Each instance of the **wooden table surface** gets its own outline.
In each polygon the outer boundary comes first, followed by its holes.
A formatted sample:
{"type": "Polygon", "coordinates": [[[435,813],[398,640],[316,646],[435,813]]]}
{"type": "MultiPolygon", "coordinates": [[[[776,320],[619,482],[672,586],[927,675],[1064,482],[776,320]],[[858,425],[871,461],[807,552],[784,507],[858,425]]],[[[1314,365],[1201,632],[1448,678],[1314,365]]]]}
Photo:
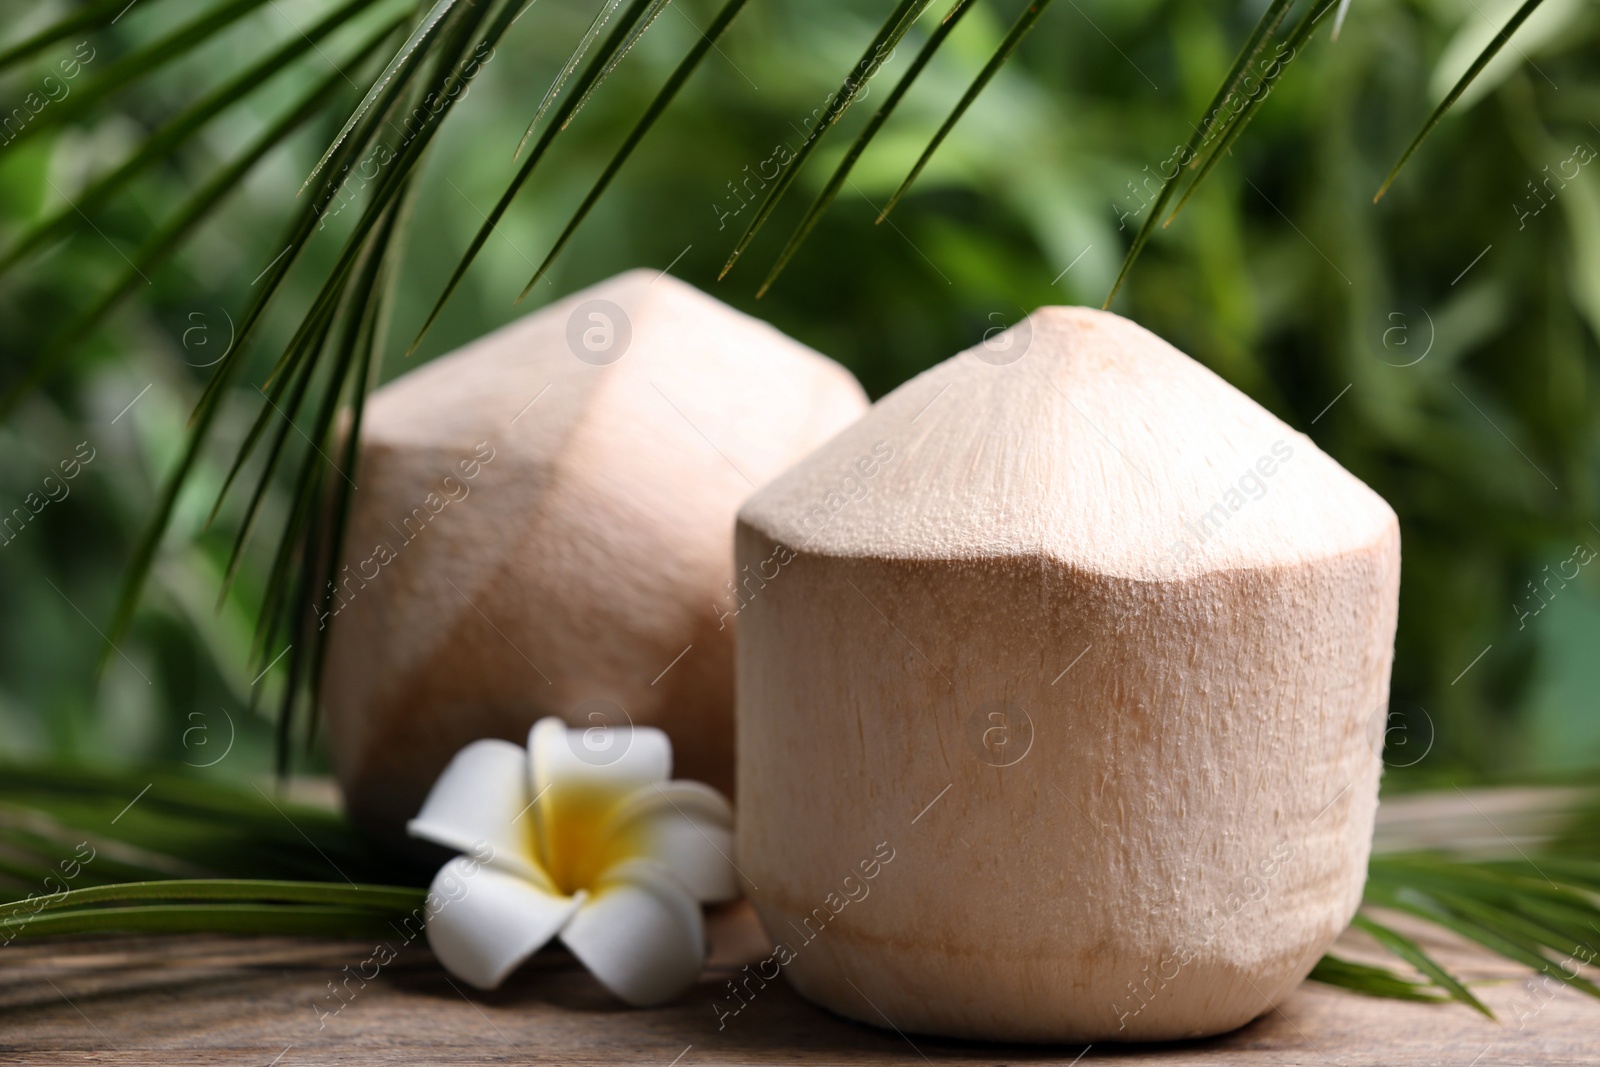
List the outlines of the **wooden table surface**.
{"type": "MultiPolygon", "coordinates": [[[[1517,969],[1434,934],[1429,946],[1462,975],[1488,983],[1474,987],[1503,1020],[1496,1024],[1463,1008],[1375,1000],[1310,982],[1249,1026],[1222,1038],[1165,1046],[1030,1047],[959,1042],[858,1025],[811,1006],[778,981],[720,1030],[711,1005],[737,963],[763,956],[766,946],[751,913],[742,904],[713,917],[713,958],[699,986],[670,1006],[649,1010],[624,1009],[563,952],[541,953],[500,991],[484,995],[452,981],[423,949],[406,950],[334,1014],[328,986],[367,960],[372,947],[361,942],[205,937],[16,942],[0,951],[0,1064],[308,1065],[313,1064],[633,1064],[680,1067],[710,1064],[1064,1064],[1111,1059],[1122,1065],[1258,1065],[1276,1067],[1509,1067],[1600,1064],[1600,1003],[1570,991],[1531,992],[1517,969]]],[[[1339,951],[1374,961],[1383,957],[1349,933],[1339,951]]]]}

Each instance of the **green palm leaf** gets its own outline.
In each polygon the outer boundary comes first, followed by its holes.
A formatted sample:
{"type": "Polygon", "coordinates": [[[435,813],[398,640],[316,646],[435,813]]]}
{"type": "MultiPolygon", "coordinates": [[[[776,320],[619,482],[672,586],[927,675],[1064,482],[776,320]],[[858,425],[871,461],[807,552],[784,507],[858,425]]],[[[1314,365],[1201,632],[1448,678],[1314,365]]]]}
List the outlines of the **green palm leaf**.
{"type": "Polygon", "coordinates": [[[423,61],[436,34],[458,0],[437,0],[433,7],[417,25],[397,52],[374,82],[311,171],[302,188],[302,193],[322,171],[358,124],[381,99],[387,99],[395,81],[403,72],[408,77],[423,61]]]}
{"type": "Polygon", "coordinates": [[[129,7],[128,0],[95,0],[76,13],[63,18],[32,36],[0,52],[0,73],[37,53],[50,45],[84,31],[94,29],[113,21],[129,7]]]}
{"type": "Polygon", "coordinates": [[[198,933],[327,937],[361,939],[385,936],[394,932],[391,918],[365,909],[320,905],[216,904],[185,903],[172,905],[147,905],[71,910],[0,922],[0,933],[8,940],[17,936],[77,936],[112,933],[133,934],[147,933],[172,934],[198,933]]]}
{"type": "Polygon", "coordinates": [[[1379,943],[1416,968],[1456,1000],[1492,1019],[1494,1014],[1458,980],[1447,972],[1411,939],[1365,915],[1358,914],[1352,921],[1352,925],[1374,937],[1379,943]]]}
{"type": "MultiPolygon", "coordinates": [[[[291,67],[292,63],[343,24],[372,6],[372,0],[351,0],[302,33],[294,35],[280,47],[154,131],[128,160],[78,194],[75,203],[29,229],[0,259],[0,272],[7,270],[29,254],[77,229],[83,216],[96,210],[134,177],[193,137],[213,118],[250,96],[256,89],[291,67]]],[[[394,20],[383,33],[391,32],[400,20],[394,20]]]]}
{"type": "MultiPolygon", "coordinates": [[[[291,732],[301,683],[316,674],[312,664],[320,664],[323,626],[310,626],[315,605],[329,600],[322,588],[331,587],[338,569],[342,527],[337,530],[327,551],[322,550],[326,537],[318,505],[327,495],[324,486],[331,481],[336,494],[331,511],[335,517],[346,515],[353,486],[353,468],[339,468],[326,452],[337,448],[333,439],[335,419],[347,390],[365,394],[373,357],[371,344],[376,321],[382,314],[381,281],[386,257],[404,199],[388,210],[365,251],[341,314],[343,319],[323,400],[309,434],[311,445],[304,454],[295,495],[296,503],[268,580],[269,606],[264,606],[262,619],[272,619],[272,612],[283,613],[277,627],[294,638],[290,666],[290,684],[286,686],[279,718],[280,742],[278,753],[280,773],[287,773],[287,735],[291,732]],[[360,367],[352,383],[352,368],[360,367]]],[[[258,660],[268,654],[266,646],[258,647],[258,660]]]]}
{"type": "MultiPolygon", "coordinates": [[[[131,560],[107,636],[114,642],[131,621],[143,585],[182,490],[195,465],[220,408],[223,395],[241,367],[247,341],[342,185],[340,180],[330,179],[305,201],[286,235],[286,246],[269,267],[238,326],[235,346],[219,365],[192,415],[190,435],[177,467],[166,482],[154,514],[131,560]]],[[[399,189],[394,180],[408,175],[444,116],[434,116],[392,162],[331,276],[273,371],[273,381],[320,330],[346,279],[351,262],[381,210],[399,189]]],[[[366,109],[359,121],[361,137],[344,137],[326,163],[338,176],[344,173],[387,119],[397,112],[422,62],[404,65],[384,82],[375,105],[366,109]]],[[[481,7],[465,23],[467,30],[455,34],[456,43],[434,84],[448,93],[447,85],[461,83],[463,43],[486,13],[481,7]]],[[[491,47],[514,17],[515,10],[507,5],[482,44],[491,47]]],[[[246,440],[253,448],[269,414],[265,410],[246,440]]],[[[242,466],[249,452],[236,456],[235,468],[242,466]]],[[[454,94],[446,95],[443,111],[453,104],[454,94]]],[[[228,485],[238,472],[230,471],[228,485]]]]}
{"type": "MultiPolygon", "coordinates": [[[[651,0],[650,5],[640,17],[620,46],[605,63],[598,76],[581,96],[562,124],[563,129],[567,127],[595,93],[665,10],[671,0],[651,0]]],[[[528,137],[526,133],[522,142],[528,137]]],[[[518,153],[522,147],[519,143],[518,153]]],[[[532,132],[531,125],[528,134],[532,132]]]]}
{"type": "Polygon", "coordinates": [[[560,253],[626,162],[735,18],[749,0],[728,0],[665,82],[646,111],[632,128],[586,196],[567,223],[536,271],[519,296],[520,301],[544,278],[560,253]]]}
{"type": "Polygon", "coordinates": [[[593,45],[606,25],[624,0],[604,0],[603,4],[547,90],[513,154],[513,158],[519,157],[538,124],[560,94],[561,90],[593,45]]]}
{"type": "Polygon", "coordinates": [[[14,145],[47,130],[76,121],[102,101],[133,82],[155,72],[231,25],[270,0],[233,0],[201,16],[151,45],[116,62],[97,79],[74,94],[41,114],[38,119],[20,130],[10,143],[14,145]]]}
{"type": "MultiPolygon", "coordinates": [[[[1398,911],[1464,937],[1503,958],[1562,981],[1594,997],[1600,990],[1581,975],[1575,961],[1592,958],[1594,938],[1600,933],[1600,864],[1586,857],[1593,846],[1590,810],[1584,807],[1568,814],[1570,829],[1555,837],[1533,856],[1522,855],[1513,860],[1462,860],[1443,852],[1375,855],[1370,860],[1364,906],[1398,911]]],[[[1412,940],[1365,911],[1352,922],[1398,958],[1414,967],[1445,995],[1488,1016],[1488,1010],[1468,989],[1412,940]]],[[[1312,973],[1318,980],[1374,995],[1417,999],[1395,983],[1411,981],[1379,968],[1359,967],[1329,956],[1312,973]]]]}
{"type": "MultiPolygon", "coordinates": [[[[1229,122],[1214,146],[1203,160],[1197,161],[1198,169],[1178,203],[1162,224],[1163,228],[1171,224],[1218,163],[1230,153],[1235,142],[1264,103],[1268,92],[1253,93],[1234,118],[1229,122]]],[[[1290,51],[1290,60],[1282,60],[1275,75],[1259,79],[1263,85],[1275,80],[1284,67],[1309,40],[1321,19],[1332,9],[1334,0],[1314,4],[1306,11],[1283,43],[1290,51]]]]}
{"type": "MultiPolygon", "coordinates": [[[[298,104],[263,133],[238,158],[209,179],[175,216],[168,220],[145,240],[118,282],[68,328],[35,363],[23,380],[10,388],[0,402],[0,417],[9,412],[22,397],[42,383],[71,352],[96,328],[110,311],[142,282],[149,285],[149,274],[172,255],[184,239],[227,197],[238,190],[242,178],[298,128],[325,109],[327,99],[345,79],[337,70],[302,98],[298,104]]],[[[370,53],[381,41],[381,35],[366,46],[370,53]]]]}
{"type": "MultiPolygon", "coordinates": [[[[0,768],[0,827],[12,855],[28,858],[30,866],[52,871],[82,844],[95,852],[73,881],[73,885],[180,878],[293,878],[364,882],[425,883],[432,870],[418,870],[380,853],[342,817],[331,811],[268,796],[262,792],[158,771],[114,771],[76,765],[9,763],[0,768]]],[[[23,891],[55,888],[43,885],[38,876],[19,883],[23,891]]]]}
{"type": "Polygon", "coordinates": [[[1426,1003],[1445,1003],[1448,998],[1428,992],[1427,983],[1406,979],[1386,969],[1343,959],[1331,953],[1323,956],[1308,975],[1309,979],[1370,996],[1426,1003]]]}
{"type": "Polygon", "coordinates": [[[0,921],[19,915],[58,910],[85,910],[94,906],[135,902],[186,903],[244,902],[282,904],[318,904],[357,910],[404,912],[423,904],[423,891],[414,887],[348,884],[335,882],[256,879],[177,879],[119,883],[66,891],[31,900],[0,904],[0,921]]]}
{"type": "MultiPolygon", "coordinates": [[[[277,422],[280,428],[269,456],[267,471],[246,511],[227,571],[231,579],[284,441],[309,380],[312,360],[306,357],[325,341],[333,306],[324,293],[307,316],[270,377],[271,391],[261,390],[266,402],[241,444],[212,509],[211,519],[216,518],[230,487],[267,427],[277,422]],[[292,382],[298,385],[287,415],[277,406],[292,382]]],[[[403,94],[410,79],[410,71],[401,79],[389,79],[384,107],[371,113],[372,120],[362,137],[345,141],[334,158],[338,161],[352,159],[372,134],[391,124],[407,98],[403,94]]],[[[301,221],[289,244],[296,253],[310,235],[312,217],[321,218],[342,184],[331,179],[311,204],[311,210],[301,221]]],[[[340,173],[348,170],[349,162],[343,163],[340,173]]],[[[270,297],[271,288],[262,297],[270,297]]],[[[247,325],[254,319],[247,315],[247,325]]]]}
{"type": "MultiPolygon", "coordinates": [[[[573,89],[478,230],[407,351],[407,355],[413,354],[432,326],[517,194],[543,159],[549,148],[591,86],[598,81],[608,61],[629,38],[630,31],[651,4],[651,0],[632,0],[600,47],[593,60],[579,77],[573,89]]],[[[587,51],[587,45],[581,42],[574,55],[580,50],[587,51]]]]}
{"type": "Polygon", "coordinates": [[[1373,199],[1374,204],[1381,199],[1423,141],[1468,87],[1509,40],[1512,35],[1540,4],[1543,0],[1527,0],[1518,9],[1430,115],[1386,177],[1373,199]]]}
{"type": "MultiPolygon", "coordinates": [[[[291,373],[303,363],[309,375],[320,352],[332,351],[333,363],[323,387],[322,402],[307,438],[308,443],[291,495],[292,505],[270,569],[257,631],[256,660],[261,661],[279,638],[290,641],[289,677],[279,718],[278,767],[286,772],[295,711],[303,686],[320,671],[322,627],[309,625],[317,603],[326,599],[320,590],[337,567],[337,559],[323,551],[322,507],[331,473],[339,476],[334,514],[344,514],[349,500],[341,496],[354,488],[348,471],[335,467],[327,452],[336,447],[331,431],[354,366],[363,367],[353,388],[364,390],[372,360],[371,352],[356,356],[364,338],[375,336],[376,294],[396,219],[402,214],[412,174],[461,89],[471,77],[472,56],[493,45],[515,19],[519,8],[508,2],[499,6],[496,18],[487,19],[494,7],[470,5],[443,32],[430,85],[420,99],[443,102],[430,120],[405,143],[382,178],[301,328],[274,373],[291,373]],[[476,48],[468,51],[486,18],[490,24],[476,48]]],[[[333,532],[335,545],[342,536],[342,530],[333,532]]],[[[235,558],[244,545],[236,541],[235,558]]]]}
{"type": "Polygon", "coordinates": [[[948,134],[970,106],[1032,29],[1038,19],[1048,7],[1051,0],[1034,0],[1016,19],[997,49],[962,96],[951,113],[937,131],[904,180],[881,210],[876,221],[881,223],[904,196],[948,134]]]}
{"type": "MultiPolygon", "coordinates": [[[[353,497],[353,480],[359,476],[360,438],[366,402],[385,342],[386,309],[393,304],[396,271],[389,270],[384,253],[378,256],[380,276],[373,281],[352,343],[359,353],[357,368],[349,384],[350,417],[338,466],[349,477],[333,481],[333,497],[326,520],[313,525],[306,550],[306,592],[296,605],[305,638],[292,674],[306,677],[311,695],[306,742],[308,751],[317,736],[320,687],[327,646],[324,621],[332,608],[330,590],[334,587],[341,564],[349,514],[353,497]],[[313,569],[319,560],[323,562],[320,573],[313,569]],[[312,629],[311,622],[314,615],[318,624],[312,629]]],[[[386,243],[405,231],[405,222],[415,204],[414,185],[396,208],[386,243]]],[[[280,718],[280,731],[292,731],[294,686],[287,687],[280,718]]],[[[280,773],[287,773],[287,745],[279,747],[280,773]]]]}
{"type": "Polygon", "coordinates": [[[837,122],[912,25],[927,7],[930,0],[899,0],[895,8],[846,77],[838,90],[829,97],[825,112],[813,125],[787,168],[780,172],[718,276],[724,278],[749,245],[794,180],[828,128],[837,122]]]}
{"type": "Polygon", "coordinates": [[[853,167],[946,39],[976,0],[955,0],[953,5],[929,37],[884,103],[861,130],[830,178],[790,237],[758,291],[758,298],[767,291],[810,233],[842,188],[853,167]]]}
{"type": "MultiPolygon", "coordinates": [[[[269,425],[277,426],[255,489],[240,520],[218,595],[218,606],[225,602],[269,489],[292,430],[297,429],[295,419],[303,404],[312,380],[314,369],[310,360],[304,360],[288,373],[280,375],[270,384],[270,390],[259,389],[265,403],[248,436],[252,439],[269,425]]],[[[253,441],[248,439],[237,455],[241,457],[248,455],[246,449],[253,441]]],[[[221,507],[224,499],[219,493],[212,515],[221,507]]],[[[325,327],[314,338],[318,344],[326,337],[325,327]]],[[[242,465],[237,459],[230,478],[242,465]]],[[[229,487],[225,482],[222,493],[229,487]]]]}
{"type": "MultiPolygon", "coordinates": [[[[1193,161],[1206,138],[1218,135],[1225,127],[1214,126],[1212,120],[1238,88],[1295,0],[1272,0],[1237,55],[1228,74],[1208,105],[1200,123],[1195,125],[1184,145],[1175,155],[1176,164],[1171,175],[1164,175],[1162,184],[1144,221],[1135,235],[1103,306],[1108,308],[1122,287],[1154,229],[1157,220],[1175,191],[1183,167],[1193,161]]],[[[1322,6],[1327,6],[1328,0],[1319,0],[1322,6]]]]}

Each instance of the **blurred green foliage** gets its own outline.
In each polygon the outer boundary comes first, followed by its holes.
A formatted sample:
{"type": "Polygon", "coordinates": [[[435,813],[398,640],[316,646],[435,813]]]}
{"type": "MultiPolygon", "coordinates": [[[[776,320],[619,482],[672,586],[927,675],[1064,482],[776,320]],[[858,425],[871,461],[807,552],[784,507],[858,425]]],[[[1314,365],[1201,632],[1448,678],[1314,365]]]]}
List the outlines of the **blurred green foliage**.
{"type": "MultiPolygon", "coordinates": [[[[1589,385],[1600,325],[1600,167],[1571,165],[1578,145],[1600,148],[1600,12],[1575,0],[1549,0],[1430,139],[1379,206],[1371,195],[1435,102],[1516,5],[1462,0],[1356,2],[1336,43],[1323,31],[1291,61],[1256,120],[1179,218],[1153,241],[1113,308],[1170,340],[1302,431],[1387,498],[1401,516],[1404,559],[1390,742],[1398,753],[1389,786],[1568,770],[1600,762],[1600,566],[1570,575],[1575,545],[1600,545],[1595,499],[1597,399],[1589,385]]],[[[934,6],[828,138],[739,267],[721,284],[714,278],[749,218],[756,174],[781,142],[793,148],[891,6],[886,0],[755,0],[652,133],[528,303],[511,304],[622,135],[716,9],[701,0],[677,0],[573,122],[410,363],[400,353],[513,170],[512,149],[597,4],[538,0],[512,29],[432,147],[407,244],[385,379],[563,294],[635,265],[663,267],[849,365],[875,397],[1043,303],[1102,303],[1163,162],[1187,135],[1264,4],[1083,0],[1054,6],[946,141],[904,203],[880,226],[872,220],[1021,8],[1015,0],[980,4],[959,26],[772,291],[758,302],[753,293],[794,223],[944,8],[934,6]]],[[[269,768],[276,673],[247,670],[250,628],[282,500],[275,500],[236,589],[215,605],[240,498],[207,530],[204,520],[240,437],[263,401],[256,391],[337,249],[337,217],[292,273],[164,546],[136,626],[96,674],[119,575],[182,441],[187,417],[260,273],[270,264],[297,190],[373,72],[352,70],[336,116],[312,123],[248,177],[168,267],[153,273],[44,388],[0,426],[0,512],[60,496],[0,539],[0,754],[184,764],[231,777],[269,768]],[[60,478],[82,442],[95,455],[69,483],[60,478]]],[[[86,213],[89,225],[0,278],[0,370],[9,384],[116,279],[141,241],[401,4],[344,27],[106,205],[86,213]]],[[[54,130],[0,145],[0,244],[66,206],[173,114],[331,10],[330,0],[275,0],[210,42],[54,130]]],[[[143,0],[108,30],[58,42],[0,81],[0,119],[42,92],[60,109],[126,56],[195,14],[172,0],[143,0]],[[93,53],[70,80],[61,62],[93,53]]],[[[73,9],[43,2],[11,19],[3,40],[15,41],[73,9]]]]}

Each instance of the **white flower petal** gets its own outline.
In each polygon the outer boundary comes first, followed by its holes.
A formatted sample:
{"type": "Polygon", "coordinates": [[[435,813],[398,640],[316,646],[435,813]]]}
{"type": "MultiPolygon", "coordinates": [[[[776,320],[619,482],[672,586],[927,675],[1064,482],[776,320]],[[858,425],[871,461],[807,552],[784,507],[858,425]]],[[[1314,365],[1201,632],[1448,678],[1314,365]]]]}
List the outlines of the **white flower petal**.
{"type": "Polygon", "coordinates": [[[623,726],[570,729],[558,718],[542,718],[530,731],[529,744],[536,835],[539,861],[552,878],[552,888],[565,892],[588,886],[627,854],[609,847],[604,831],[614,810],[638,788],[662,781],[670,774],[671,746],[665,735],[655,728],[623,726]]]}
{"type": "Polygon", "coordinates": [[[671,744],[660,729],[623,724],[570,729],[559,718],[545,717],[531,728],[528,744],[532,767],[531,785],[536,794],[550,785],[558,787],[571,783],[593,784],[641,784],[666,781],[671,773],[671,744]]]}
{"type": "Polygon", "coordinates": [[[485,739],[472,742],[457,753],[433,785],[417,817],[407,823],[408,834],[484,858],[475,848],[482,841],[494,849],[490,864],[529,877],[548,890],[555,888],[539,865],[533,849],[534,816],[528,810],[530,802],[527,750],[507,741],[485,739]]]}
{"type": "Polygon", "coordinates": [[[692,985],[703,967],[705,948],[704,924],[699,906],[668,872],[647,861],[631,861],[614,867],[561,932],[561,940],[600,982],[621,999],[634,1006],[651,1006],[669,1001],[692,985]]]}
{"type": "Polygon", "coordinates": [[[615,851],[655,862],[667,870],[701,903],[734,900],[741,894],[734,862],[733,813],[728,801],[713,788],[693,781],[668,781],[639,788],[616,809],[606,833],[617,837],[615,851]]]}
{"type": "Polygon", "coordinates": [[[426,928],[429,944],[441,964],[455,976],[480,989],[494,989],[525,960],[554,937],[584,903],[584,894],[569,898],[547,892],[523,878],[458,857],[441,868],[430,889],[426,928]]]}

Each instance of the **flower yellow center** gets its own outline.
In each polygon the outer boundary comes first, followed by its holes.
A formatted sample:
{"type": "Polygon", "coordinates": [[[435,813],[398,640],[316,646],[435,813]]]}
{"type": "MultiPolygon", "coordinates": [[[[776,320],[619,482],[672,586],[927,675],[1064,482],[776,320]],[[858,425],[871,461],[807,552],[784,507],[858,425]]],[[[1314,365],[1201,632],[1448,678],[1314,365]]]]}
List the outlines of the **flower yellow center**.
{"type": "Polygon", "coordinates": [[[623,800],[639,786],[637,782],[569,781],[551,784],[539,801],[539,833],[533,849],[560,892],[569,896],[580,890],[593,891],[602,874],[638,849],[634,834],[610,827],[611,817],[623,800]]]}

